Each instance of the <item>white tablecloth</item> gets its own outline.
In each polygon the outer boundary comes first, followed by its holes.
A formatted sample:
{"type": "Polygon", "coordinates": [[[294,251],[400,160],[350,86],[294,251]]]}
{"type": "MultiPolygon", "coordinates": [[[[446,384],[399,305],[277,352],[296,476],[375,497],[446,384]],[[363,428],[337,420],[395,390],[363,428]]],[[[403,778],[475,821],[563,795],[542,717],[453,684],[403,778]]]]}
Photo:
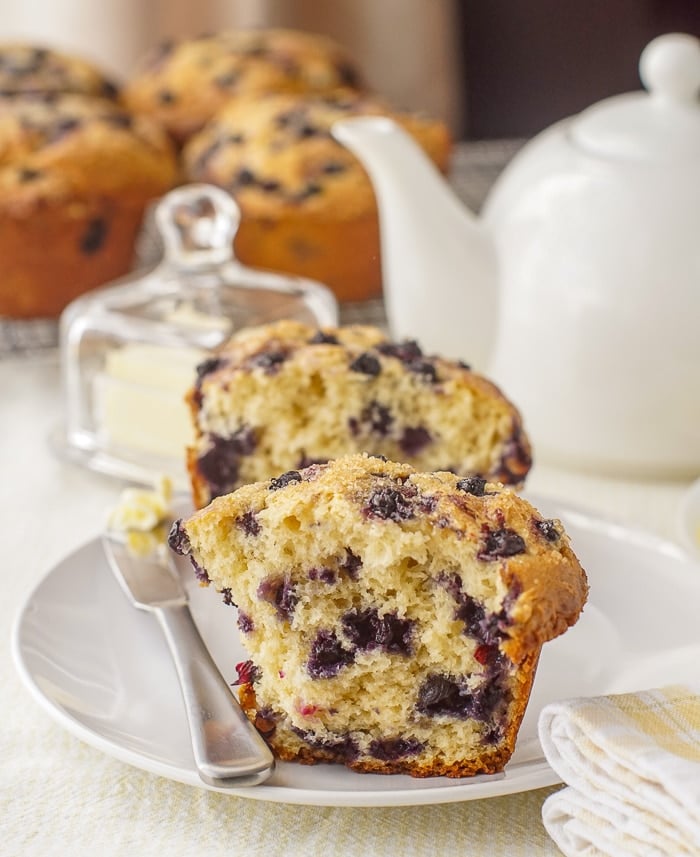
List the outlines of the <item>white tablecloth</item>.
{"type": "MultiPolygon", "coordinates": [[[[47,434],[62,416],[56,361],[0,360],[0,472],[2,568],[0,572],[0,633],[5,643],[0,652],[0,849],[3,857],[149,855],[250,855],[315,857],[319,855],[469,855],[475,857],[554,855],[560,853],[544,831],[540,816],[542,801],[553,789],[545,789],[504,797],[437,806],[394,808],[317,808],[265,803],[226,796],[179,784],[121,763],[69,735],[38,706],[20,682],[11,661],[9,641],[13,622],[22,602],[48,569],[66,554],[98,533],[121,488],[116,482],[54,459],[47,446],[47,434]]],[[[531,491],[567,499],[668,537],[674,537],[674,517],[685,483],[636,483],[552,470],[536,464],[527,485],[531,491]]]]}

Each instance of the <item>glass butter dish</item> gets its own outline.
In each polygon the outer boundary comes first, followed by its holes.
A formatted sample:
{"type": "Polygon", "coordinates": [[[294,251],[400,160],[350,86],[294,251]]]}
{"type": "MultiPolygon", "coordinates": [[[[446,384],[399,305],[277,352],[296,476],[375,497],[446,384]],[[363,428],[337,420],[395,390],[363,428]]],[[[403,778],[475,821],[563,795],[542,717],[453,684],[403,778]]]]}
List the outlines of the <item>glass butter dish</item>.
{"type": "Polygon", "coordinates": [[[155,209],[155,222],[164,247],[163,260],[154,268],[123,279],[80,297],[66,308],[60,320],[60,352],[65,422],[50,436],[54,452],[93,470],[132,481],[150,483],[163,474],[169,476],[177,489],[186,489],[185,448],[193,433],[184,395],[196,379],[196,367],[210,352],[239,329],[285,318],[323,326],[338,324],[337,300],[326,286],[309,280],[245,267],[233,256],[233,240],[241,216],[235,201],[221,189],[206,185],[188,185],[169,193],[155,209]]]}

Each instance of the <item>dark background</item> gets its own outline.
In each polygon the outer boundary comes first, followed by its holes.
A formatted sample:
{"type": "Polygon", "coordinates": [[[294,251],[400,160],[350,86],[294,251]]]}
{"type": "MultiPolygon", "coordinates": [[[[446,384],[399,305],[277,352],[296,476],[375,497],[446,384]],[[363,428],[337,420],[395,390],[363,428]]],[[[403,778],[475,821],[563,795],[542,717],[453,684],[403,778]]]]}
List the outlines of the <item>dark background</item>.
{"type": "Polygon", "coordinates": [[[700,36],[700,0],[462,0],[460,7],[464,69],[467,98],[464,136],[468,139],[529,137],[556,121],[610,95],[641,88],[637,70],[640,53],[649,40],[662,33],[678,31],[700,36]]]}

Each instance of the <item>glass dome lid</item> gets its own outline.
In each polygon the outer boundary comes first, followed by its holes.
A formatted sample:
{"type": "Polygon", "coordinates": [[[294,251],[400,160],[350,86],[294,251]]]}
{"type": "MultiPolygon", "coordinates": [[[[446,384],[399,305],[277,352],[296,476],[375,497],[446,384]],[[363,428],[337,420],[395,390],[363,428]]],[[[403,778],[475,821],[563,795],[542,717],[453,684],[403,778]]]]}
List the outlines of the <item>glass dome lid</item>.
{"type": "Polygon", "coordinates": [[[58,454],[97,471],[138,482],[150,482],[162,474],[172,478],[177,489],[186,487],[185,451],[192,430],[184,396],[196,377],[196,366],[237,330],[282,319],[294,319],[318,326],[337,325],[338,305],[329,288],[312,280],[245,267],[234,257],[233,242],[241,217],[234,199],[218,187],[196,184],[175,189],[158,203],[154,217],[163,245],[163,260],[149,271],[137,272],[78,298],[65,309],[60,321],[60,352],[65,422],[52,434],[52,446],[58,454]]]}

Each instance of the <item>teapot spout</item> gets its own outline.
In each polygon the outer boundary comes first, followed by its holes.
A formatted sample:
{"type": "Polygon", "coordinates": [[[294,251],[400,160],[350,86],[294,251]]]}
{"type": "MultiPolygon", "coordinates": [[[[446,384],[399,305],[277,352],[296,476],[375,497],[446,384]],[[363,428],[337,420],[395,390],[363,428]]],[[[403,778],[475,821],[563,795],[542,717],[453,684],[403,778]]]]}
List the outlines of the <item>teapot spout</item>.
{"type": "Polygon", "coordinates": [[[490,237],[476,217],[463,206],[439,172],[412,137],[393,121],[384,117],[358,117],[337,122],[332,128],[332,135],[357,157],[366,169],[374,188],[379,215],[384,296],[391,335],[396,338],[416,338],[427,350],[465,361],[481,371],[486,369],[493,347],[498,304],[496,256],[490,237]]]}

